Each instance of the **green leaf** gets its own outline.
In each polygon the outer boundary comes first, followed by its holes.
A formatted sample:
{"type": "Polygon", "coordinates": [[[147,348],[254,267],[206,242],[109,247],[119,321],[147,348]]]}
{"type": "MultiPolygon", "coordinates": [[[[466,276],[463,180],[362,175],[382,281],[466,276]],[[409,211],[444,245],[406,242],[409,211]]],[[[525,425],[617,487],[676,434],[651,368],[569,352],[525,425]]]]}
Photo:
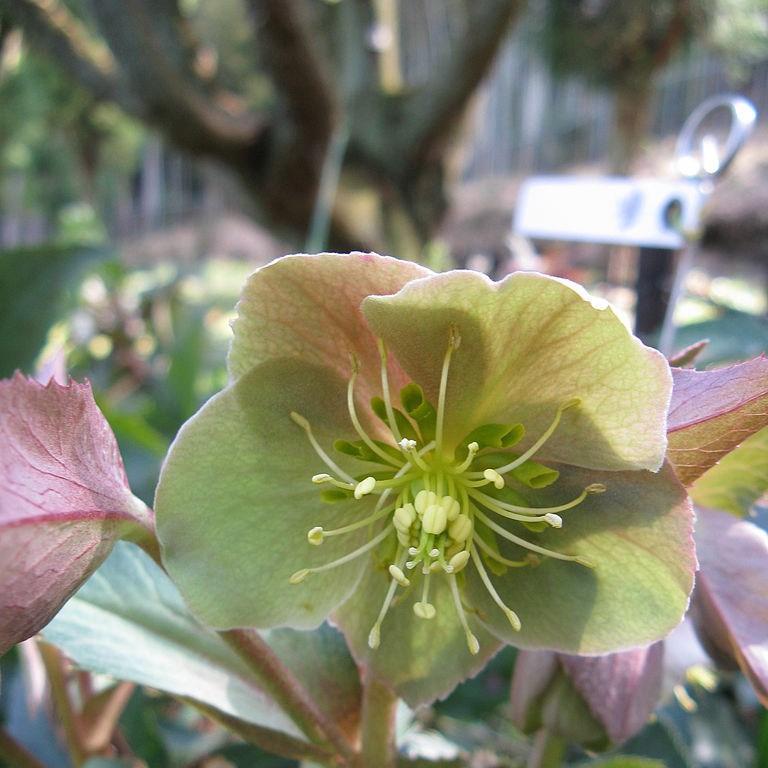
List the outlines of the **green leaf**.
{"type": "Polygon", "coordinates": [[[696,480],[689,492],[697,504],[714,509],[721,509],[742,517],[748,514],[752,507],[768,490],[768,426],[748,438],[740,445],[721,459],[719,463],[712,467],[696,480]]]}
{"type": "MultiPolygon", "coordinates": [[[[58,646],[82,668],[156,688],[171,694],[194,699],[245,721],[301,738],[301,733],[290,718],[265,694],[245,663],[216,633],[202,626],[192,617],[172,582],[148,556],[132,544],[120,543],[102,566],[43,631],[46,640],[58,646]]],[[[301,633],[280,629],[267,636],[267,641],[303,684],[316,695],[324,689],[326,696],[316,698],[328,714],[340,723],[354,717],[360,697],[356,672],[338,632],[327,627],[315,633],[301,633]]]]}
{"type": "Polygon", "coordinates": [[[213,632],[203,627],[189,614],[180,595],[168,578],[142,551],[130,544],[119,544],[104,564],[65,606],[44,631],[44,638],[60,648],[82,668],[153,687],[171,694],[193,698],[241,719],[300,737],[301,732],[261,689],[245,663],[213,632]]]}
{"type": "Polygon", "coordinates": [[[64,310],[72,290],[78,284],[86,268],[109,255],[105,250],[91,247],[63,247],[41,246],[0,252],[0,377],[12,374],[15,369],[29,371],[45,342],[48,331],[64,310]]]}
{"type": "Polygon", "coordinates": [[[541,451],[542,459],[607,470],[658,469],[664,459],[666,414],[672,382],[666,359],[634,338],[612,310],[572,283],[532,273],[515,273],[497,284],[472,272],[450,272],[411,282],[393,296],[368,296],[362,307],[371,329],[380,336],[411,378],[422,386],[429,401],[437,402],[441,372],[452,328],[457,329],[462,340],[452,357],[447,393],[445,436],[448,445],[455,448],[469,431],[484,424],[524,424],[527,440],[533,442],[552,422],[559,407],[576,397],[581,405],[564,413],[558,429],[541,451]]]}

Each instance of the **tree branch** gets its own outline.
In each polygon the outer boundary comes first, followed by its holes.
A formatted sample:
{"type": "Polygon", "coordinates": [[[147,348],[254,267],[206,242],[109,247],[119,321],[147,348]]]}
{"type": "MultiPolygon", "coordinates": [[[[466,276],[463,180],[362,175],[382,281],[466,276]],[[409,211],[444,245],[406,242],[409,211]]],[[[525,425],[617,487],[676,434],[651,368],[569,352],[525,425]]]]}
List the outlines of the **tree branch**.
{"type": "Polygon", "coordinates": [[[161,128],[176,144],[189,151],[215,155],[222,159],[238,157],[255,142],[262,126],[253,114],[234,115],[227,112],[209,98],[197,77],[188,67],[183,66],[184,56],[177,54],[185,48],[182,40],[172,45],[167,38],[171,29],[167,23],[162,27],[163,35],[158,34],[158,24],[146,0],[99,0],[92,4],[92,11],[101,32],[121,66],[132,91],[139,94],[146,113],[146,119],[161,128]]]}
{"type": "Polygon", "coordinates": [[[300,0],[249,0],[257,22],[262,60],[295,127],[304,139],[309,139],[324,150],[335,124],[339,108],[337,95],[325,63],[318,50],[306,17],[306,12],[300,0]]]}
{"type": "MultiPolygon", "coordinates": [[[[119,91],[119,81],[115,62],[110,52],[91,38],[79,20],[71,14],[67,8],[57,0],[0,0],[0,11],[21,28],[31,43],[56,61],[70,76],[84,87],[97,99],[117,100],[122,103],[123,95],[119,91]]],[[[139,104],[131,103],[128,111],[135,112],[139,104]]]]}
{"type": "Polygon", "coordinates": [[[416,166],[433,156],[442,152],[458,121],[463,114],[469,99],[482,80],[486,76],[513,21],[524,6],[524,0],[472,0],[467,3],[467,27],[460,43],[443,66],[437,66],[430,81],[413,94],[405,106],[407,117],[403,122],[405,128],[397,143],[404,154],[409,166],[416,166]]]}

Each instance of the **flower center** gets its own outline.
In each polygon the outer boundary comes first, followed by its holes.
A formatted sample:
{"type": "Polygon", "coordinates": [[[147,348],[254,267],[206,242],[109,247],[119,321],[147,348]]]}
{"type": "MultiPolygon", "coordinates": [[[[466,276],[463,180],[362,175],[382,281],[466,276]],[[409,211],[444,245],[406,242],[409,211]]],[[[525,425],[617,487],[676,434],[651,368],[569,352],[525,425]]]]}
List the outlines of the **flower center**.
{"type": "Polygon", "coordinates": [[[392,581],[368,639],[371,649],[380,645],[381,628],[399,587],[405,590],[414,589],[414,576],[421,576],[420,597],[412,606],[417,617],[428,620],[437,612],[430,600],[431,577],[446,577],[471,654],[479,652],[479,642],[469,627],[460,593],[465,569],[471,561],[488,593],[516,631],[521,627],[517,614],[501,599],[487,571],[499,575],[508,569],[536,565],[542,556],[593,566],[583,557],[553,551],[515,534],[499,522],[499,518],[532,531],[563,527],[562,513],[581,504],[589,495],[605,492],[604,484],[589,484],[576,498],[555,507],[530,507],[513,487],[513,480],[538,489],[555,481],[559,473],[531,460],[556,430],[565,411],[579,406],[579,399],[568,400],[557,408],[551,424],[529,449],[518,455],[507,450],[524,437],[523,425],[486,424],[472,431],[452,453],[446,452],[443,438],[447,387],[452,356],[461,341],[457,330],[452,326],[441,372],[437,409],[428,402],[419,386],[411,382],[399,393],[403,410],[394,408],[389,389],[386,346],[379,340],[382,397],[371,400],[372,411],[385,423],[392,439],[385,441],[373,440],[363,427],[356,411],[354,393],[359,367],[354,357],[347,392],[348,413],[360,440],[334,442],[335,451],[373,465],[370,473],[355,477],[343,470],[318,443],[306,418],[292,411],[291,419],[304,430],[315,451],[331,473],[314,474],[312,482],[330,487],[323,491],[325,501],[343,501],[373,495],[379,496],[373,512],[334,530],[315,526],[307,533],[309,544],[320,546],[326,538],[367,528],[371,536],[365,544],[336,560],[317,567],[301,569],[290,576],[291,583],[298,584],[312,573],[330,570],[375,550],[390,540],[388,573],[392,581]],[[521,560],[511,560],[500,553],[497,536],[527,551],[521,560]]]}

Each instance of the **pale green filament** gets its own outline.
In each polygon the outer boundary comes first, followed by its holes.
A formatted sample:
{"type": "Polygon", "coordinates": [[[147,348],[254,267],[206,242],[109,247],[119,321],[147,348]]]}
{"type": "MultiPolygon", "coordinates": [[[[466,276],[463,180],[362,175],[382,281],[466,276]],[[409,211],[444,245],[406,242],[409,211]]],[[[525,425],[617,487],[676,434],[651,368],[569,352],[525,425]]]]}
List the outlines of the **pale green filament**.
{"type": "Polygon", "coordinates": [[[444,359],[441,374],[436,421],[436,431],[435,435],[436,451],[437,455],[441,457],[443,446],[442,441],[443,437],[444,421],[448,375],[453,351],[460,345],[460,337],[457,327],[452,325],[449,334],[449,344],[444,359]]]}
{"type": "Polygon", "coordinates": [[[395,442],[400,443],[403,438],[399,430],[391,402],[389,385],[388,380],[387,359],[388,359],[386,347],[382,339],[377,340],[381,361],[381,374],[382,396],[385,406],[388,422],[391,432],[395,439],[395,442]]]}
{"type": "Polygon", "coordinates": [[[335,473],[349,483],[355,483],[354,478],[349,475],[336,464],[321,447],[314,436],[311,426],[306,418],[295,412],[291,412],[290,415],[293,421],[305,431],[311,445],[323,462],[335,473]]]}
{"type": "Polygon", "coordinates": [[[593,567],[589,561],[581,556],[566,555],[540,546],[525,540],[509,532],[497,524],[476,508],[475,513],[480,520],[499,535],[511,542],[537,553],[560,560],[577,562],[588,567],[593,567]]]}
{"type": "MultiPolygon", "coordinates": [[[[507,511],[512,512],[529,515],[543,515],[549,513],[557,513],[569,510],[579,505],[586,499],[588,495],[605,492],[605,486],[600,484],[592,484],[583,490],[579,496],[568,502],[558,506],[548,507],[526,507],[514,505],[491,497],[481,492],[475,491],[469,491],[470,495],[489,508],[497,507],[507,511]]],[[[523,519],[512,517],[509,519],[523,519]]]]}
{"type": "Polygon", "coordinates": [[[394,457],[388,454],[370,438],[363,428],[357,415],[354,400],[354,387],[357,376],[357,366],[355,362],[353,366],[353,371],[348,384],[347,391],[347,402],[350,418],[356,431],[367,447],[382,459],[386,463],[397,467],[401,467],[401,462],[397,461],[394,457]]]}
{"type": "Polygon", "coordinates": [[[457,615],[464,631],[469,651],[472,655],[476,655],[479,651],[480,647],[478,639],[472,632],[469,627],[467,620],[461,601],[455,575],[449,573],[448,579],[457,615]]]}
{"type": "Polygon", "coordinates": [[[552,422],[545,432],[541,436],[529,449],[513,461],[495,470],[500,474],[504,474],[516,468],[524,463],[534,455],[544,445],[554,432],[558,425],[565,410],[578,406],[581,402],[579,398],[574,398],[559,406],[552,422]]]}
{"type": "Polygon", "coordinates": [[[515,631],[519,631],[521,627],[520,619],[515,612],[504,603],[491,581],[485,569],[476,548],[472,547],[470,551],[473,562],[483,583],[491,597],[508,619],[512,627],[515,631]]]}
{"type": "Polygon", "coordinates": [[[537,564],[538,559],[534,560],[536,556],[530,552],[524,560],[511,560],[502,556],[486,543],[481,536],[476,536],[473,540],[473,544],[475,544],[486,553],[489,557],[508,567],[516,568],[525,567],[531,565],[537,564]]]}
{"type": "Polygon", "coordinates": [[[391,524],[385,527],[378,535],[368,542],[352,552],[334,561],[315,567],[302,569],[294,573],[289,580],[292,584],[297,584],[301,582],[311,573],[316,573],[326,571],[343,565],[372,550],[376,547],[391,533],[393,528],[391,524]]]}
{"type": "Polygon", "coordinates": [[[394,504],[380,509],[376,508],[371,515],[355,522],[339,528],[330,530],[326,530],[320,526],[313,527],[308,533],[308,540],[311,544],[318,545],[322,543],[325,538],[349,533],[364,527],[390,514],[394,508],[394,504]]]}
{"type": "MultiPolygon", "coordinates": [[[[471,489],[468,494],[479,503],[488,509],[505,518],[522,522],[544,522],[556,527],[561,527],[562,519],[551,510],[547,508],[540,510],[536,508],[531,508],[529,512],[534,513],[543,512],[543,514],[522,514],[508,511],[507,507],[498,502],[493,498],[471,489]]],[[[519,507],[515,509],[525,510],[527,508],[519,507]]]]}

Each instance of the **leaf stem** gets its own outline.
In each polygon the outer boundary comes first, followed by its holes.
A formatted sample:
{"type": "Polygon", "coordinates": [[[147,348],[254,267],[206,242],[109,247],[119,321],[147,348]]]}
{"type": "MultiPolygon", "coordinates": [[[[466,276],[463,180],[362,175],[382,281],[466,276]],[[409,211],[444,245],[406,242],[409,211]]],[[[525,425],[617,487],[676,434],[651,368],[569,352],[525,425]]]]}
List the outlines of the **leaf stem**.
{"type": "Polygon", "coordinates": [[[542,728],[535,735],[532,748],[527,761],[527,768],[560,768],[564,763],[564,759],[568,743],[558,735],[546,728],[542,728]]]}
{"type": "Polygon", "coordinates": [[[4,729],[0,727],[0,757],[10,765],[19,768],[46,768],[39,760],[20,744],[4,729]]]}
{"type": "Polygon", "coordinates": [[[320,710],[313,699],[301,683],[294,676],[257,632],[243,629],[220,631],[220,636],[232,647],[249,666],[265,689],[306,734],[309,739],[322,746],[330,747],[349,764],[354,762],[355,754],[349,742],[339,727],[320,710]]]}
{"type": "Polygon", "coordinates": [[[395,718],[397,698],[393,691],[382,683],[370,677],[364,682],[363,694],[361,737],[362,745],[359,765],[363,768],[394,768],[396,761],[395,718]]]}
{"type": "Polygon", "coordinates": [[[80,722],[68,689],[64,665],[64,659],[61,653],[55,647],[44,642],[39,642],[38,645],[50,686],[54,707],[60,719],[70,757],[76,768],[84,764],[87,754],[83,741],[80,722]]]}
{"type": "Polygon", "coordinates": [[[274,730],[246,722],[221,711],[215,708],[184,696],[183,700],[207,717],[217,722],[247,742],[276,755],[294,760],[309,761],[316,764],[328,766],[334,766],[339,765],[333,750],[321,747],[298,739],[274,730]]]}

